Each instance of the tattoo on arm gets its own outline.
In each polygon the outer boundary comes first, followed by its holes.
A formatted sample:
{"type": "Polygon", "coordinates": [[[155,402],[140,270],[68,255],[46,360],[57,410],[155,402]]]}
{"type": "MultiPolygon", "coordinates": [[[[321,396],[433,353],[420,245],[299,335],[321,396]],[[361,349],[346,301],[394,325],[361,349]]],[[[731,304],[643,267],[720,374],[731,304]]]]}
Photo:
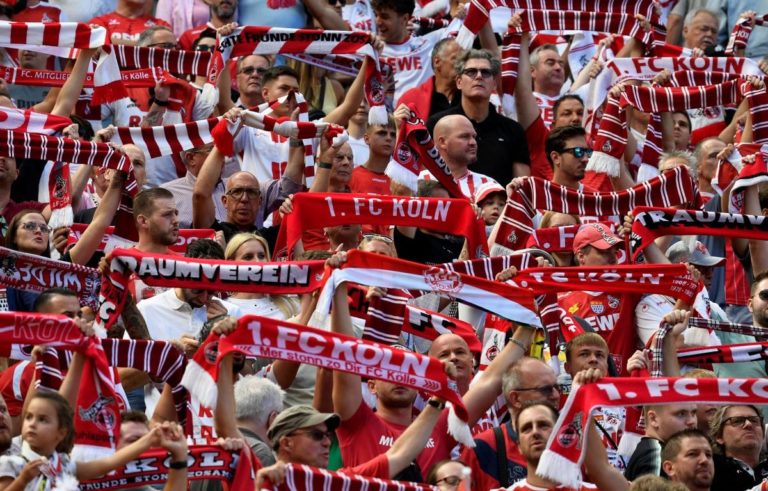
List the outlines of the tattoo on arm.
{"type": "Polygon", "coordinates": [[[126,300],[122,314],[122,316],[125,326],[125,327],[131,339],[151,339],[145,320],[136,305],[134,298],[129,294],[126,300]]]}
{"type": "Polygon", "coordinates": [[[165,108],[159,107],[153,104],[153,105],[144,117],[140,125],[140,126],[144,127],[151,126],[160,126],[165,112],[165,108]]]}

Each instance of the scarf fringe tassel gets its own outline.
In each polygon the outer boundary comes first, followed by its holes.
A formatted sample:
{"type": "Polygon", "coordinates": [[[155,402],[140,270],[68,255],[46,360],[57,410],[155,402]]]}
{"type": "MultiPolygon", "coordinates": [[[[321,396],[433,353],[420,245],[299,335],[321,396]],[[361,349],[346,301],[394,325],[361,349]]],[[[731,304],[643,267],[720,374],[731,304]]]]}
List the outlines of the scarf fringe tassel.
{"type": "Polygon", "coordinates": [[[620,160],[608,154],[598,151],[594,151],[593,155],[590,158],[586,168],[587,171],[592,171],[600,173],[605,173],[611,177],[618,177],[620,173],[620,160]]]}

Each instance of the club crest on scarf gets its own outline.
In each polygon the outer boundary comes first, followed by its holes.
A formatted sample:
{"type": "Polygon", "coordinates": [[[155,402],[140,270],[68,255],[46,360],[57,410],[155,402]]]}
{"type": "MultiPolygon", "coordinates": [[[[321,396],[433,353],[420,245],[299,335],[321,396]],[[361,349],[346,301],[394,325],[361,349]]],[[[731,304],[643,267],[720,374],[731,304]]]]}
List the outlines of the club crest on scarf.
{"type": "Polygon", "coordinates": [[[441,268],[433,267],[423,272],[426,282],[436,291],[445,294],[452,298],[456,296],[463,286],[459,273],[447,271],[441,268]]]}
{"type": "Polygon", "coordinates": [[[573,420],[570,424],[563,426],[557,436],[557,440],[560,445],[565,448],[569,448],[579,443],[581,439],[583,426],[582,423],[584,416],[583,412],[579,412],[575,416],[573,420]]]}
{"type": "Polygon", "coordinates": [[[117,419],[116,415],[111,406],[115,403],[115,399],[112,397],[99,396],[89,407],[85,408],[82,407],[78,408],[80,418],[84,421],[88,421],[94,424],[96,427],[105,432],[111,432],[115,426],[117,419]]]}

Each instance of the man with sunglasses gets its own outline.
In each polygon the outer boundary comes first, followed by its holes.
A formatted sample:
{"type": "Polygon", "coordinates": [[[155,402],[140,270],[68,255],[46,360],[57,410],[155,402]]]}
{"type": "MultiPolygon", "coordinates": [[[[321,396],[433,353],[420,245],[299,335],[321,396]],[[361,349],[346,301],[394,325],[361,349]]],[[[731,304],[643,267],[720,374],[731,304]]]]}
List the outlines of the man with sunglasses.
{"type": "Polygon", "coordinates": [[[458,57],[455,64],[456,74],[456,87],[461,93],[461,101],[459,105],[430,117],[427,126],[434,137],[437,121],[448,115],[463,115],[470,120],[476,133],[477,149],[477,160],[468,167],[473,172],[488,176],[505,186],[515,177],[530,175],[530,162],[525,134],[522,127],[515,121],[499,114],[490,102],[491,95],[496,87],[496,78],[500,72],[500,60],[487,51],[470,49],[458,57]]]}
{"type": "Polygon", "coordinates": [[[768,462],[759,460],[765,437],[765,428],[761,412],[753,405],[729,405],[720,407],[714,417],[712,423],[711,435],[715,452],[714,459],[715,478],[711,484],[714,489],[730,489],[734,491],[739,491],[749,489],[763,481],[768,475],[768,462]]]}
{"type": "Polygon", "coordinates": [[[594,192],[598,190],[587,186],[581,182],[584,178],[587,164],[593,152],[591,147],[586,143],[586,131],[579,125],[559,126],[552,130],[546,140],[545,148],[547,157],[554,170],[552,182],[568,188],[586,192],[594,192]]]}

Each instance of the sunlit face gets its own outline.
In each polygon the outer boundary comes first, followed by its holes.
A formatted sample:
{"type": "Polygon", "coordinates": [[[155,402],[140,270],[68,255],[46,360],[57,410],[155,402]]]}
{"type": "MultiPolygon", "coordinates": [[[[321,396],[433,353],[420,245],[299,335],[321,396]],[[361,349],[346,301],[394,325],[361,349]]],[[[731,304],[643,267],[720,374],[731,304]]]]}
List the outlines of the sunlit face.
{"type": "Polygon", "coordinates": [[[46,456],[51,454],[59,443],[65,438],[68,429],[60,427],[59,420],[55,408],[51,402],[45,399],[39,398],[33,398],[28,406],[22,422],[22,438],[30,447],[35,452],[46,456]]]}
{"type": "Polygon", "coordinates": [[[399,385],[381,380],[369,381],[369,387],[372,393],[377,397],[378,403],[389,408],[407,408],[412,406],[416,398],[417,394],[415,390],[399,385]]]}
{"type": "Polygon", "coordinates": [[[378,35],[383,39],[385,43],[400,43],[407,37],[407,25],[411,15],[405,14],[399,14],[392,8],[375,9],[375,21],[378,35]]]}
{"type": "Polygon", "coordinates": [[[333,159],[330,177],[330,179],[335,186],[343,186],[348,184],[351,179],[352,171],[354,167],[354,157],[351,146],[347,143],[343,143],[339,149],[333,159]]]}
{"type": "Polygon", "coordinates": [[[490,61],[483,58],[471,58],[466,61],[463,73],[457,73],[457,88],[462,92],[462,96],[472,100],[482,100],[489,99],[491,94],[495,88],[495,74],[493,74],[490,61]]]}
{"type": "Polygon", "coordinates": [[[547,49],[538,53],[538,63],[531,67],[531,72],[534,82],[534,86],[541,90],[547,90],[558,89],[563,86],[565,75],[565,65],[564,61],[557,51],[547,49]]]}
{"type": "Polygon", "coordinates": [[[614,265],[618,263],[617,252],[617,248],[621,245],[617,244],[616,246],[605,249],[600,249],[596,247],[588,247],[578,251],[576,255],[580,265],[585,266],[601,266],[614,265]]]}
{"type": "Polygon", "coordinates": [[[239,261],[251,261],[260,262],[267,261],[267,254],[262,243],[257,240],[250,240],[242,244],[235,252],[234,260],[239,261]]]}
{"type": "Polygon", "coordinates": [[[691,21],[688,26],[683,27],[683,40],[686,48],[697,48],[704,50],[715,45],[716,43],[719,26],[719,20],[706,12],[699,12],[691,21]]]}
{"type": "Polygon", "coordinates": [[[583,370],[590,368],[594,368],[599,369],[603,374],[608,374],[608,351],[605,346],[593,345],[581,345],[572,349],[570,356],[570,361],[566,362],[565,367],[569,374],[574,375],[583,370]]]}
{"type": "Polygon", "coordinates": [[[551,151],[550,156],[554,164],[555,172],[565,177],[570,181],[579,181],[584,178],[589,157],[586,153],[582,154],[582,158],[578,158],[569,150],[577,147],[588,148],[585,136],[575,136],[566,140],[563,152],[551,151]]]}
{"type": "Polygon", "coordinates": [[[725,453],[730,456],[737,455],[743,452],[751,452],[759,454],[764,438],[764,431],[761,418],[751,406],[732,406],[727,409],[723,417],[722,436],[717,438],[717,442],[721,444],[725,449],[725,453]]]}
{"type": "MultiPolygon", "coordinates": [[[[289,75],[282,75],[262,86],[262,96],[265,101],[269,102],[273,102],[290,93],[299,91],[299,84],[297,79],[289,75]]],[[[296,106],[295,98],[291,97],[284,103],[279,105],[274,108],[274,115],[277,117],[289,117],[296,106]]]]}
{"type": "Polygon", "coordinates": [[[692,404],[669,404],[671,405],[657,406],[648,411],[649,417],[648,416],[649,424],[658,437],[664,441],[676,433],[685,429],[694,428],[697,426],[696,412],[696,406],[692,404]]]}
{"type": "Polygon", "coordinates": [[[391,157],[396,138],[396,131],[394,127],[375,125],[371,126],[369,126],[364,136],[364,141],[368,144],[371,154],[384,157],[391,157]]]}
{"type": "Polygon", "coordinates": [[[383,239],[377,239],[373,238],[375,239],[368,240],[365,244],[361,249],[365,252],[382,255],[389,257],[395,257],[394,251],[394,247],[393,243],[388,242],[383,239]]]}
{"type": "Polygon", "coordinates": [[[142,189],[146,181],[146,159],[142,150],[135,145],[129,144],[122,146],[126,155],[130,160],[133,167],[134,175],[139,189],[142,189]]]}
{"type": "Polygon", "coordinates": [[[447,361],[451,363],[456,367],[457,375],[457,380],[469,381],[472,377],[473,373],[474,359],[468,345],[460,336],[453,334],[441,334],[433,342],[429,350],[429,355],[437,358],[442,361],[447,361]]]}
{"type": "Polygon", "coordinates": [[[460,484],[466,479],[466,469],[464,465],[459,462],[447,462],[440,466],[435,473],[435,481],[437,486],[440,491],[454,491],[458,489],[460,484]]]}
{"type": "Polygon", "coordinates": [[[690,144],[691,138],[691,129],[689,121],[685,114],[677,113],[673,113],[672,117],[674,125],[673,136],[675,143],[675,148],[678,150],[687,150],[690,144]]]}
{"type": "Polygon", "coordinates": [[[554,116],[553,121],[553,127],[576,125],[581,126],[583,118],[584,106],[579,100],[569,98],[569,99],[564,100],[558,105],[557,112],[554,116]]]}
{"type": "Polygon", "coordinates": [[[506,203],[505,194],[506,193],[500,192],[491,195],[482,202],[481,213],[483,219],[486,225],[493,225],[497,222],[506,203]]]}
{"type": "Polygon", "coordinates": [[[688,489],[709,489],[712,483],[714,472],[714,465],[711,446],[705,437],[691,436],[682,439],[680,452],[670,461],[664,461],[664,470],[672,481],[685,484],[688,489]]]}
{"type": "Polygon", "coordinates": [[[262,92],[262,77],[270,65],[269,61],[263,57],[258,55],[251,55],[242,60],[238,69],[237,80],[237,86],[241,96],[256,97],[260,97],[262,92]]]}
{"type": "Polygon", "coordinates": [[[759,283],[755,289],[755,293],[750,298],[748,305],[749,310],[752,312],[754,324],[763,327],[768,327],[768,279],[764,279],[759,283]]]}
{"type": "Polygon", "coordinates": [[[327,468],[331,442],[331,438],[326,424],[322,423],[310,427],[298,429],[281,438],[280,441],[280,448],[284,449],[289,458],[291,463],[313,466],[319,468],[327,468]]]}
{"type": "Polygon", "coordinates": [[[455,163],[469,165],[473,163],[477,160],[477,152],[478,148],[477,139],[477,134],[470,120],[464,117],[457,117],[452,121],[451,125],[447,130],[444,136],[438,137],[438,147],[441,154],[448,160],[455,163]]]}
{"type": "Polygon", "coordinates": [[[49,237],[48,226],[44,217],[38,213],[28,213],[22,217],[18,223],[18,227],[16,233],[16,246],[19,251],[37,255],[44,254],[48,249],[49,237]]]}
{"type": "Polygon", "coordinates": [[[243,227],[249,227],[255,223],[258,211],[261,206],[261,193],[258,180],[251,174],[247,172],[239,172],[232,175],[227,182],[227,189],[224,196],[222,196],[222,201],[227,211],[227,221],[243,227]]]}
{"type": "Polygon", "coordinates": [[[153,243],[169,246],[175,244],[178,239],[179,227],[178,210],[173,199],[167,198],[154,199],[154,208],[149,217],[139,216],[139,223],[146,227],[149,235],[153,243]]]}
{"type": "Polygon", "coordinates": [[[552,411],[545,407],[541,406],[534,406],[522,410],[517,419],[517,430],[519,438],[519,445],[520,451],[526,461],[531,463],[538,462],[542,454],[546,448],[546,445],[555,423],[553,416],[552,411]]]}
{"type": "Polygon", "coordinates": [[[699,181],[711,182],[715,175],[718,163],[717,155],[725,148],[725,143],[718,139],[713,138],[702,143],[700,150],[697,169],[699,181]]]}

